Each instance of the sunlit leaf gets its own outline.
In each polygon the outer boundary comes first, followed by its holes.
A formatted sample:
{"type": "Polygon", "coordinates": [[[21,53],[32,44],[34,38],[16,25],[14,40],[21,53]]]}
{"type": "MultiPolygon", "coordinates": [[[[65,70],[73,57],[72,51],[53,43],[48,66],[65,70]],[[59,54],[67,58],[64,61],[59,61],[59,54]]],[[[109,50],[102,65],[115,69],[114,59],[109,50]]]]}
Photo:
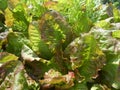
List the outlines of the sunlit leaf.
{"type": "Polygon", "coordinates": [[[112,34],[112,36],[116,38],[120,38],[120,30],[116,30],[118,31],[113,31],[112,34]]]}
{"type": "Polygon", "coordinates": [[[19,4],[12,10],[14,18],[15,19],[13,23],[12,28],[14,31],[18,31],[23,33],[27,36],[28,35],[27,31],[28,27],[28,22],[26,17],[25,16],[25,7],[21,4],[19,4]]]}
{"type": "Polygon", "coordinates": [[[15,72],[14,81],[13,86],[13,90],[24,90],[22,89],[26,90],[29,90],[27,82],[25,75],[25,73],[22,69],[21,71],[15,72]]]}
{"type": "Polygon", "coordinates": [[[102,85],[96,84],[92,86],[90,90],[112,90],[105,85],[102,85]]]}
{"type": "Polygon", "coordinates": [[[86,87],[86,83],[75,83],[75,85],[71,88],[69,89],[72,90],[88,90],[87,85],[86,87]]]}
{"type": "Polygon", "coordinates": [[[7,8],[5,11],[5,24],[9,27],[11,27],[13,24],[14,19],[12,11],[11,11],[7,8]]]}
{"type": "Polygon", "coordinates": [[[115,22],[119,22],[120,20],[120,11],[116,8],[114,9],[113,10],[113,14],[115,21],[115,22]]]}
{"type": "Polygon", "coordinates": [[[95,26],[100,28],[107,29],[107,30],[111,28],[112,26],[109,20],[107,18],[106,20],[102,20],[95,23],[95,26]]]}
{"type": "Polygon", "coordinates": [[[24,60],[32,61],[37,60],[39,61],[40,59],[28,46],[24,45],[21,52],[21,55],[24,60]]]}
{"type": "Polygon", "coordinates": [[[0,55],[0,64],[2,64],[12,60],[17,60],[19,58],[13,54],[12,54],[5,52],[1,52],[0,55]]]}
{"type": "Polygon", "coordinates": [[[43,5],[44,0],[28,0],[30,1],[26,0],[27,12],[27,14],[31,16],[33,20],[35,20],[39,18],[40,16],[46,12],[46,9],[43,5]]]}

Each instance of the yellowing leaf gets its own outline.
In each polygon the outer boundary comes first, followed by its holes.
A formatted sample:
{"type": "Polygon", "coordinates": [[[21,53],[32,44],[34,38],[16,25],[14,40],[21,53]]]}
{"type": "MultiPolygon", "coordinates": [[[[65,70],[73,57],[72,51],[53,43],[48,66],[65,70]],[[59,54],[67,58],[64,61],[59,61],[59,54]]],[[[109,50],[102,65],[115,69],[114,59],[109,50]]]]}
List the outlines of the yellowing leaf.
{"type": "Polygon", "coordinates": [[[5,11],[5,24],[9,27],[11,27],[13,24],[14,20],[13,13],[7,8],[5,11]]]}
{"type": "Polygon", "coordinates": [[[8,7],[11,9],[15,8],[15,6],[21,1],[19,0],[8,0],[8,7]]]}

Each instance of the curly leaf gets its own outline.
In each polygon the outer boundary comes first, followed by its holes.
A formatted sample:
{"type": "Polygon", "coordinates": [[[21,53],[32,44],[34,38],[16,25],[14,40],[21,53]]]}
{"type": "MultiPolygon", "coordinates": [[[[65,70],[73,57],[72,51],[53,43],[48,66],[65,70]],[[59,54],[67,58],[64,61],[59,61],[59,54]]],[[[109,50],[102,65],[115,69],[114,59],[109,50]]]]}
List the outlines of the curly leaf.
{"type": "Polygon", "coordinates": [[[50,51],[55,51],[55,49],[56,45],[57,45],[59,44],[63,46],[64,49],[72,40],[73,40],[74,36],[73,32],[70,27],[67,23],[64,17],[60,15],[57,11],[52,11],[54,10],[47,12],[40,18],[39,23],[39,27],[41,35],[41,39],[47,44],[48,44],[50,49],[52,50],[50,51]]]}
{"type": "Polygon", "coordinates": [[[120,51],[120,40],[114,37],[115,36],[115,34],[117,38],[118,36],[119,38],[119,33],[117,33],[117,35],[116,34],[115,32],[119,32],[119,30],[106,30],[99,28],[92,28],[90,33],[92,33],[98,42],[100,44],[98,44],[101,49],[102,50],[107,53],[116,54],[114,53],[119,53],[120,51]]]}
{"type": "Polygon", "coordinates": [[[103,52],[102,52],[98,46],[96,41],[93,36],[89,34],[86,34],[81,37],[76,39],[67,47],[65,51],[65,55],[68,56],[70,55],[69,59],[70,58],[71,65],[72,67],[70,68],[74,69],[72,70],[79,69],[79,71],[80,75],[81,75],[86,78],[84,79],[87,81],[88,81],[92,78],[96,78],[98,74],[97,74],[100,69],[101,71],[101,69],[105,64],[105,56],[103,52]]]}
{"type": "Polygon", "coordinates": [[[97,29],[93,28],[91,32],[97,40],[101,49],[101,51],[102,49],[104,53],[105,51],[107,61],[105,66],[104,66],[102,70],[99,78],[100,80],[100,82],[104,83],[109,86],[113,86],[114,88],[119,89],[120,87],[119,81],[120,81],[119,69],[120,55],[119,56],[120,50],[120,43],[119,39],[117,39],[112,35],[116,34],[113,32],[120,32],[117,30],[106,30],[98,28],[97,29]]]}

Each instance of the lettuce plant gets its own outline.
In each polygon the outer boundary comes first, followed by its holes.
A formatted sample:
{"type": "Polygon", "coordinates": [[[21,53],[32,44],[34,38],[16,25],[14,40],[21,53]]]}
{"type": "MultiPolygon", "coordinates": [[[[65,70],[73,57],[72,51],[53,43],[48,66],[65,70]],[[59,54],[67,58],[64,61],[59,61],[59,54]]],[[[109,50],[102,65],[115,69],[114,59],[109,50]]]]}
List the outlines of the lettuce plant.
{"type": "Polygon", "coordinates": [[[5,1],[0,0],[0,90],[50,90],[48,89],[57,90],[120,90],[120,25],[119,21],[120,17],[120,12],[114,5],[110,6],[107,4],[102,5],[101,0],[60,0],[56,1],[46,0],[3,0],[5,1]],[[112,8],[112,11],[107,11],[108,7],[112,8]],[[113,14],[110,18],[109,12],[113,14]],[[101,7],[106,7],[104,9],[101,7]]]}

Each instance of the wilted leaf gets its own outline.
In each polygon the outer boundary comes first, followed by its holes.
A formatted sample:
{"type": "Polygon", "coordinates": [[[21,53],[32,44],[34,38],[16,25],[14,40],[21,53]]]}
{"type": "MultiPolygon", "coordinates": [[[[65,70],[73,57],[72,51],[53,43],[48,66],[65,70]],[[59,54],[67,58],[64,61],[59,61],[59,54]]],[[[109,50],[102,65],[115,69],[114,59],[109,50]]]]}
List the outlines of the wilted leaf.
{"type": "Polygon", "coordinates": [[[7,38],[8,32],[2,32],[4,33],[0,33],[0,49],[6,49],[4,48],[2,47],[5,46],[6,46],[7,40],[7,38]]]}
{"type": "Polygon", "coordinates": [[[14,9],[17,4],[19,4],[20,0],[8,0],[8,5],[9,9],[14,9]]]}
{"type": "Polygon", "coordinates": [[[48,87],[53,86],[63,88],[63,89],[72,87],[74,85],[73,81],[75,77],[74,76],[74,72],[69,72],[68,74],[64,75],[63,75],[59,72],[52,69],[49,70],[49,71],[45,73],[44,78],[43,80],[40,80],[40,83],[44,86],[50,86],[48,87]]]}

